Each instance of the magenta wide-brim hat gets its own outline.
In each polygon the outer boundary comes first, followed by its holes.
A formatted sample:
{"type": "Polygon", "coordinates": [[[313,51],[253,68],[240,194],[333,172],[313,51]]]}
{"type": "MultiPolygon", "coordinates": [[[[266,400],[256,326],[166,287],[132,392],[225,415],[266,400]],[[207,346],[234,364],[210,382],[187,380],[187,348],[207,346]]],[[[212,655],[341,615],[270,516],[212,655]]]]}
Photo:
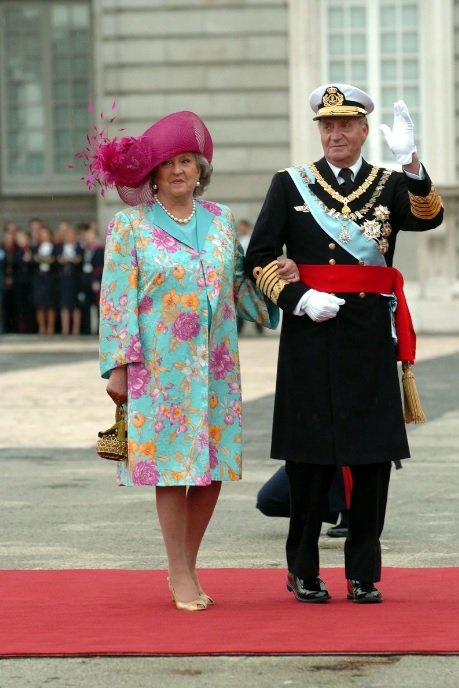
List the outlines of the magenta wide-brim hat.
{"type": "Polygon", "coordinates": [[[191,152],[201,154],[210,164],[213,153],[213,145],[210,133],[201,118],[191,111],[179,111],[170,114],[157,121],[140,136],[116,138],[110,141],[106,139],[98,149],[94,150],[90,168],[92,175],[92,183],[96,182],[105,188],[115,186],[121,199],[126,203],[133,206],[154,200],[150,185],[150,174],[159,164],[180,153],[191,152]]]}

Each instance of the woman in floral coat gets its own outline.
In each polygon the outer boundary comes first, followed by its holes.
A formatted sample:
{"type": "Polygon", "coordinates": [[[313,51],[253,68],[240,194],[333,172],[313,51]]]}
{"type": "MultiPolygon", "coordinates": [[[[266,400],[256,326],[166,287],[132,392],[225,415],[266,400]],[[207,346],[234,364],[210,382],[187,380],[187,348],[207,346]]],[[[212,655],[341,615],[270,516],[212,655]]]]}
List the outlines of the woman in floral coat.
{"type": "MultiPolygon", "coordinates": [[[[211,180],[212,139],[205,125],[193,112],[176,112],[158,121],[140,137],[107,140],[91,154],[90,183],[97,181],[104,186],[115,185],[121,198],[130,206],[115,215],[108,228],[101,293],[100,358],[102,376],[110,378],[106,390],[116,403],[128,403],[128,460],[118,465],[118,483],[129,486],[155,486],[157,510],[167,552],[170,590],[177,608],[192,611],[205,609],[214,601],[201,590],[196,571],[197,552],[218,498],[222,481],[235,481],[241,478],[241,393],[236,321],[237,314],[272,328],[279,322],[277,308],[267,304],[262,294],[244,275],[242,250],[238,243],[233,216],[227,206],[196,199],[211,180]]],[[[292,273],[292,265],[285,265],[282,274],[292,273]]]]}

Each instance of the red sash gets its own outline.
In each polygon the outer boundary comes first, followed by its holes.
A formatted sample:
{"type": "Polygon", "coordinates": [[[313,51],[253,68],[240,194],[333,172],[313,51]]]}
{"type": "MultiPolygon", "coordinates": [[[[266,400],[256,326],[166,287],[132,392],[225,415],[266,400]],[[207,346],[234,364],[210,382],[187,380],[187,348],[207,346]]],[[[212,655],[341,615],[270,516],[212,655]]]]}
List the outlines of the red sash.
{"type": "Polygon", "coordinates": [[[352,474],[350,468],[347,466],[342,466],[341,469],[343,481],[344,488],[344,492],[346,508],[349,511],[351,503],[352,485],[353,483],[352,478],[352,474]]]}
{"type": "Polygon", "coordinates": [[[415,363],[416,337],[403,288],[404,281],[401,272],[392,267],[360,265],[312,265],[300,264],[298,266],[301,281],[306,285],[319,291],[334,293],[359,292],[366,292],[386,294],[394,293],[397,299],[397,307],[395,313],[395,327],[398,341],[397,348],[397,354],[398,360],[415,363]]]}

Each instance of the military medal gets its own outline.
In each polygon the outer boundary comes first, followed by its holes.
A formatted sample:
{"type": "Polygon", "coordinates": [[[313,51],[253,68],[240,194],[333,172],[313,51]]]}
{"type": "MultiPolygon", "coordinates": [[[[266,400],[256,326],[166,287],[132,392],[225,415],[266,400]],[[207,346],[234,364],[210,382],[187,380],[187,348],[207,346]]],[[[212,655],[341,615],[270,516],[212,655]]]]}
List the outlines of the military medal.
{"type": "MultiPolygon", "coordinates": [[[[381,178],[369,201],[361,208],[352,212],[349,204],[358,198],[369,189],[377,177],[379,170],[378,166],[373,166],[370,173],[359,187],[348,196],[344,196],[327,183],[317,169],[314,163],[309,163],[309,167],[314,175],[316,182],[335,200],[342,204],[341,211],[329,208],[317,197],[317,202],[330,216],[339,220],[340,228],[338,239],[342,244],[350,243],[352,238],[349,228],[349,221],[362,220],[373,208],[374,214],[374,220],[365,220],[359,229],[366,239],[376,241],[380,253],[384,255],[388,250],[389,244],[387,238],[393,232],[389,221],[390,211],[386,206],[380,205],[374,208],[374,203],[379,197],[384,186],[393,170],[383,170],[381,178]]],[[[309,185],[313,183],[306,174],[304,168],[300,166],[296,169],[305,183],[309,185]]],[[[303,211],[308,206],[293,206],[296,211],[303,211]]]]}
{"type": "Polygon", "coordinates": [[[340,242],[346,244],[350,242],[351,240],[351,236],[347,226],[349,220],[350,219],[346,218],[343,220],[343,224],[341,224],[340,231],[338,238],[340,242]]]}
{"type": "Polygon", "coordinates": [[[347,204],[347,198],[341,210],[342,216],[343,214],[342,223],[340,229],[339,237],[338,238],[340,242],[346,244],[351,241],[351,236],[348,228],[348,224],[350,219],[350,208],[347,204]]]}

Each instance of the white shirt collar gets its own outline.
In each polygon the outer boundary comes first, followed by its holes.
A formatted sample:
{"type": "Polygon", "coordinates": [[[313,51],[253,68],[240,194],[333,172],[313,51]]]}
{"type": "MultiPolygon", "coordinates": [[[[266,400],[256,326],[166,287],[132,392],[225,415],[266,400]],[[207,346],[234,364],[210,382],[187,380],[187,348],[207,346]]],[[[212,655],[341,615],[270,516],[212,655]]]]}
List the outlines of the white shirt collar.
{"type": "MultiPolygon", "coordinates": [[[[351,166],[349,166],[353,174],[354,180],[362,165],[363,159],[361,155],[356,162],[351,166]]],[[[332,164],[327,160],[327,162],[333,173],[338,180],[339,171],[343,168],[341,167],[337,167],[332,164]]]]}

